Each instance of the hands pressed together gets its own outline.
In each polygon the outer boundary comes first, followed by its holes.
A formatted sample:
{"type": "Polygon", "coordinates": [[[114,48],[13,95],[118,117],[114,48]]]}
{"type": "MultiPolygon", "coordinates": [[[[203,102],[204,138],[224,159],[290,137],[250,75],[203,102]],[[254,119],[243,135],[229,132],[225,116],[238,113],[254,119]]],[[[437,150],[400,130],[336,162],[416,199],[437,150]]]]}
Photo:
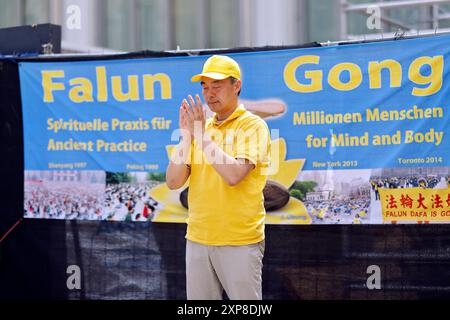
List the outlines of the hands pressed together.
{"type": "Polygon", "coordinates": [[[191,94],[188,97],[189,102],[184,98],[180,107],[179,118],[179,126],[182,131],[182,135],[190,134],[190,137],[199,140],[201,140],[203,136],[206,118],[206,112],[203,108],[201,100],[198,94],[195,97],[195,102],[191,94]]]}

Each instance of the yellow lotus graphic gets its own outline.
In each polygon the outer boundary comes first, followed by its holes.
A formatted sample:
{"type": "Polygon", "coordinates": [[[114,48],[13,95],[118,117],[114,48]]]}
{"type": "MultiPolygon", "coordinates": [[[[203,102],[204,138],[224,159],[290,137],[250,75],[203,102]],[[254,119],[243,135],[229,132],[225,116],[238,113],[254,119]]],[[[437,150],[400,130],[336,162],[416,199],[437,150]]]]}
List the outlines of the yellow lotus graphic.
{"type": "MultiPolygon", "coordinates": [[[[160,203],[163,207],[157,214],[153,220],[155,222],[172,222],[185,223],[188,215],[188,211],[180,202],[180,194],[189,184],[189,178],[183,187],[176,190],[170,190],[164,182],[150,190],[150,196],[160,203]]],[[[273,170],[277,173],[268,176],[268,180],[276,181],[287,189],[294,183],[304,164],[305,159],[297,159],[285,160],[286,156],[286,145],[284,139],[280,138],[271,141],[272,156],[271,163],[274,167],[278,164],[278,170],[273,170]]],[[[311,224],[311,219],[304,204],[299,200],[293,197],[289,197],[289,201],[281,208],[274,211],[266,212],[266,224],[311,224]]],[[[169,158],[176,145],[168,145],[166,149],[169,158]]]]}

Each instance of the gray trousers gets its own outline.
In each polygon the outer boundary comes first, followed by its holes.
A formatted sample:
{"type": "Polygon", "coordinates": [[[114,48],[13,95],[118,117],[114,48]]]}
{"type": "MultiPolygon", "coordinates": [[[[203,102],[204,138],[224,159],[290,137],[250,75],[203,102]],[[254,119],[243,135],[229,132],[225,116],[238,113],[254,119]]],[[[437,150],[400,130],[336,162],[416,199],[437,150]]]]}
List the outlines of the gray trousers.
{"type": "Polygon", "coordinates": [[[223,289],[231,300],[262,300],[262,261],[264,253],[265,244],[264,240],[258,243],[248,245],[236,246],[210,246],[204,245],[187,240],[186,247],[186,286],[188,300],[222,300],[223,289]]]}

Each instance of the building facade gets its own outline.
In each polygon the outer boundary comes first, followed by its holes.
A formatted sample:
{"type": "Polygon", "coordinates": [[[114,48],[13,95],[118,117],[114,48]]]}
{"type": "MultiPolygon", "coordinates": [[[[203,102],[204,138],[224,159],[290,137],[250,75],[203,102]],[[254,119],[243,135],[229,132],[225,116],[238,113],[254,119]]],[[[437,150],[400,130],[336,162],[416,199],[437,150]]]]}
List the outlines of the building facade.
{"type": "Polygon", "coordinates": [[[376,35],[379,37],[388,36],[400,30],[412,32],[431,30],[440,31],[450,26],[448,10],[450,10],[449,1],[414,1],[402,1],[403,6],[383,7],[400,1],[358,0],[162,0],[0,0],[0,27],[7,27],[51,22],[62,26],[63,51],[99,53],[110,50],[126,51],[224,48],[273,45],[296,45],[315,41],[319,42],[336,41],[376,35]],[[364,5],[374,4],[379,6],[379,16],[382,20],[378,29],[374,29],[373,18],[375,11],[367,11],[364,5]],[[405,2],[416,3],[408,7],[405,2]]]}

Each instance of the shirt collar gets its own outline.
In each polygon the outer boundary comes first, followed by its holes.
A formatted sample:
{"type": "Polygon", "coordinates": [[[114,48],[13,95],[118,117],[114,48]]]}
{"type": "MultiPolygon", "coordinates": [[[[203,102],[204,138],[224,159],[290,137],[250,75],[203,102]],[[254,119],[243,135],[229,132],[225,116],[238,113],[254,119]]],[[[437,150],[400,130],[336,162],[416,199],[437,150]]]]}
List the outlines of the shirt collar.
{"type": "Polygon", "coordinates": [[[217,120],[217,114],[214,114],[214,116],[212,122],[213,126],[218,127],[235,119],[239,117],[246,112],[246,110],[243,104],[240,104],[233,112],[229,117],[224,120],[220,121],[217,120]]]}

